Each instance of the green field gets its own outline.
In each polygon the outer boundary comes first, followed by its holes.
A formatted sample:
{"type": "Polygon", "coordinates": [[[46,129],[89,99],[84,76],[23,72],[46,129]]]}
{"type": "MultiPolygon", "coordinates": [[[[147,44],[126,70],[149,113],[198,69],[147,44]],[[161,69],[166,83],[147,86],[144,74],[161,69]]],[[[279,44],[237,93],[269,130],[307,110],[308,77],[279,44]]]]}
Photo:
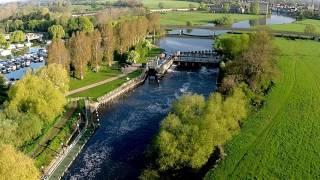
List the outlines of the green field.
{"type": "Polygon", "coordinates": [[[127,78],[128,77],[131,79],[136,77],[140,75],[142,71],[141,70],[137,70],[129,74],[128,75],[128,76],[114,80],[108,83],[101,85],[95,87],[82,92],[76,93],[77,94],[73,94],[69,97],[88,97],[96,99],[96,98],[100,97],[117,88],[127,81],[126,77],[127,78]]]}
{"type": "Polygon", "coordinates": [[[231,17],[235,22],[245,20],[258,18],[259,16],[258,15],[238,14],[233,14],[215,13],[217,14],[207,12],[195,11],[193,12],[173,12],[165,13],[161,14],[161,25],[186,25],[186,21],[190,21],[195,25],[200,25],[205,24],[212,23],[214,19],[217,19],[227,15],[231,17]]]}
{"type": "Polygon", "coordinates": [[[284,24],[270,25],[270,27],[274,30],[282,31],[297,32],[304,32],[305,26],[309,24],[313,24],[316,27],[317,33],[320,33],[320,20],[306,19],[308,20],[297,21],[293,23],[289,24],[284,24]]]}
{"type": "Polygon", "coordinates": [[[107,79],[111,77],[117,76],[117,75],[121,74],[121,72],[117,66],[117,64],[116,64],[111,68],[107,67],[106,65],[102,65],[101,69],[100,71],[96,73],[88,70],[85,74],[85,78],[82,80],[81,80],[74,78],[70,78],[70,90],[72,90],[85,86],[107,79]]]}
{"type": "Polygon", "coordinates": [[[250,116],[244,125],[239,135],[235,136],[225,147],[227,156],[225,158],[214,171],[210,170],[205,179],[320,179],[320,76],[319,72],[320,66],[320,42],[300,40],[293,41],[281,39],[276,39],[275,42],[280,48],[282,52],[278,62],[280,71],[277,78],[275,86],[267,98],[265,106],[256,114],[250,116]]]}
{"type": "MultiPolygon", "coordinates": [[[[195,7],[199,7],[199,3],[195,2],[185,1],[167,0],[141,0],[144,6],[150,9],[160,9],[159,6],[159,2],[163,3],[165,9],[169,9],[170,8],[174,9],[181,8],[189,8],[190,3],[191,4],[195,7]]],[[[79,12],[91,11],[95,10],[94,8],[93,10],[90,4],[92,2],[88,0],[86,1],[77,2],[78,4],[76,4],[72,5],[73,12],[74,11],[81,11],[79,12]],[[81,3],[86,3],[82,5],[81,4],[80,6],[81,3]]],[[[97,0],[97,3],[103,3],[108,2],[112,4],[113,3],[117,1],[118,0],[97,0]]],[[[101,4],[96,7],[96,9],[102,8],[101,4]]]]}
{"type": "Polygon", "coordinates": [[[142,4],[143,3],[145,7],[147,7],[151,9],[159,9],[158,5],[159,5],[160,2],[163,3],[165,9],[168,8],[189,8],[189,4],[191,4],[198,8],[199,4],[200,3],[184,1],[167,0],[142,0],[142,4]]]}

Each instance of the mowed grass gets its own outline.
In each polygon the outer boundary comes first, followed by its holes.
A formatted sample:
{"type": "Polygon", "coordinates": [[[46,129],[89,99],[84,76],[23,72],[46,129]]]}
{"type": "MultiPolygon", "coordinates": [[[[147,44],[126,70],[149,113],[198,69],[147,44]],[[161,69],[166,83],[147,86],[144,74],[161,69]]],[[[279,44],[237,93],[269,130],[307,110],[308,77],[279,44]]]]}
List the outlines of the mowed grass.
{"type": "Polygon", "coordinates": [[[274,88],[267,98],[266,105],[256,114],[250,116],[244,125],[239,135],[235,136],[225,147],[227,156],[218,166],[215,170],[210,170],[205,179],[320,179],[320,76],[319,72],[320,66],[320,42],[299,40],[293,41],[282,39],[276,39],[275,43],[281,48],[282,54],[279,60],[279,74],[274,88]]]}
{"type": "Polygon", "coordinates": [[[106,65],[102,65],[101,68],[102,69],[98,72],[93,72],[89,70],[86,71],[83,81],[75,78],[70,78],[70,90],[72,90],[80,88],[94,83],[97,82],[113,77],[118,75],[122,73],[121,72],[119,68],[117,67],[117,63],[110,68],[106,65]]]}
{"type": "Polygon", "coordinates": [[[304,32],[306,25],[311,24],[315,26],[316,28],[316,32],[319,33],[320,33],[320,20],[306,19],[307,20],[297,21],[293,23],[287,24],[280,24],[270,25],[271,29],[273,30],[280,31],[297,32],[304,32]]]}
{"type": "Polygon", "coordinates": [[[128,77],[131,79],[139,76],[142,72],[143,71],[139,69],[129,74],[125,77],[117,79],[105,84],[97,86],[93,88],[74,94],[68,97],[88,97],[93,98],[95,99],[104,95],[119,87],[124,83],[128,81],[127,78],[128,77]]]}
{"type": "Polygon", "coordinates": [[[186,22],[189,21],[193,23],[195,25],[199,25],[211,23],[216,19],[220,18],[224,16],[231,16],[232,19],[236,22],[244,20],[255,19],[260,17],[259,15],[239,14],[233,14],[217,13],[213,13],[198,11],[194,11],[192,12],[173,12],[163,13],[162,12],[160,21],[161,25],[186,25],[186,22]]]}

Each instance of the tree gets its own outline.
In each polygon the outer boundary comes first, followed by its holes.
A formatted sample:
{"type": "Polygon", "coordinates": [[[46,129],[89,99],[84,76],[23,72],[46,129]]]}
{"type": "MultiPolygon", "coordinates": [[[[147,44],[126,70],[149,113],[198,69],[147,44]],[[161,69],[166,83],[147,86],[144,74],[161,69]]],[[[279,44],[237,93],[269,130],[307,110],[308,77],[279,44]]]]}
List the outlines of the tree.
{"type": "Polygon", "coordinates": [[[189,5],[189,9],[193,9],[197,7],[193,4],[191,2],[189,5]]]}
{"type": "Polygon", "coordinates": [[[91,41],[89,37],[83,32],[78,32],[71,37],[70,42],[70,46],[72,61],[72,65],[74,68],[74,76],[82,80],[84,77],[86,68],[88,63],[90,59],[91,49],[91,41]]]}
{"type": "Polygon", "coordinates": [[[25,34],[21,31],[16,31],[12,33],[11,32],[10,41],[14,43],[24,42],[26,38],[25,34]]]}
{"type": "Polygon", "coordinates": [[[93,71],[98,72],[100,68],[102,58],[101,49],[101,44],[102,40],[101,37],[101,33],[97,30],[96,30],[90,35],[91,37],[91,56],[90,65],[93,70],[93,71]]]}
{"type": "Polygon", "coordinates": [[[63,94],[65,94],[69,89],[69,78],[68,73],[65,69],[61,64],[56,64],[52,63],[54,64],[49,64],[49,65],[43,68],[36,72],[36,75],[44,80],[47,80],[51,82],[54,86],[57,89],[63,94]]]}
{"type": "Polygon", "coordinates": [[[80,30],[84,32],[92,32],[94,31],[94,27],[92,21],[91,23],[90,19],[85,16],[81,16],[78,18],[79,26],[80,30]]]}
{"type": "Polygon", "coordinates": [[[252,14],[256,14],[256,15],[260,14],[260,8],[259,1],[256,1],[252,3],[251,2],[250,11],[252,14]]]}
{"type": "Polygon", "coordinates": [[[191,26],[193,26],[193,23],[191,21],[187,21],[186,24],[186,25],[190,27],[191,26]]]}
{"type": "Polygon", "coordinates": [[[164,5],[165,6],[163,2],[159,2],[158,5],[158,6],[160,9],[164,9],[164,5]]]}
{"type": "Polygon", "coordinates": [[[58,116],[63,111],[66,100],[64,94],[57,88],[55,86],[49,79],[43,79],[43,77],[39,77],[31,74],[32,73],[27,73],[23,78],[10,88],[8,95],[9,97],[9,101],[6,107],[7,114],[12,115],[20,113],[29,113],[34,114],[39,116],[44,123],[52,122],[56,116],[58,116]]]}
{"type": "Polygon", "coordinates": [[[0,33],[0,45],[4,45],[6,42],[5,36],[4,35],[0,33]]]}
{"type": "Polygon", "coordinates": [[[48,32],[51,38],[54,39],[60,39],[64,37],[65,36],[65,32],[62,26],[60,25],[54,25],[48,28],[48,32]]]}
{"type": "Polygon", "coordinates": [[[230,3],[224,3],[223,5],[223,9],[225,13],[228,13],[230,10],[230,3]]]}
{"type": "MultiPolygon", "coordinates": [[[[183,96],[174,103],[171,111],[161,124],[159,133],[154,142],[153,147],[156,152],[156,163],[155,167],[161,172],[176,170],[187,168],[199,169],[205,164],[215,148],[224,144],[234,135],[240,130],[240,123],[245,119],[247,114],[246,103],[246,97],[241,88],[235,88],[231,95],[223,99],[221,94],[217,93],[211,94],[207,102],[205,100],[203,96],[197,95],[187,95],[183,96]]],[[[158,174],[157,171],[148,169],[142,173],[141,178],[154,176],[158,178],[158,174]]]]}
{"type": "Polygon", "coordinates": [[[17,123],[9,119],[8,120],[4,114],[5,113],[0,113],[0,144],[15,144],[16,140],[17,128],[17,123]]]}
{"type": "Polygon", "coordinates": [[[128,53],[127,62],[131,63],[135,63],[139,60],[140,56],[140,55],[137,51],[133,50],[132,50],[128,53]]]}
{"type": "Polygon", "coordinates": [[[20,152],[16,150],[10,145],[0,145],[0,179],[23,179],[36,180],[40,178],[40,175],[38,170],[34,165],[34,163],[32,159],[20,152]]]}
{"type": "Polygon", "coordinates": [[[103,54],[104,58],[108,63],[108,64],[110,68],[113,62],[115,46],[115,38],[114,29],[112,25],[110,24],[106,24],[102,26],[100,30],[101,31],[102,41],[103,54]]]}
{"type": "Polygon", "coordinates": [[[65,47],[65,43],[60,39],[55,39],[57,40],[53,40],[51,44],[49,45],[48,50],[48,56],[47,61],[46,61],[49,65],[54,63],[56,64],[60,64],[68,71],[69,69],[71,60],[69,50],[65,47]]]}
{"type": "Polygon", "coordinates": [[[310,35],[315,35],[316,33],[316,27],[312,24],[308,24],[306,25],[304,30],[305,34],[310,35]]]}
{"type": "Polygon", "coordinates": [[[217,48],[225,54],[228,58],[232,59],[241,54],[248,49],[249,43],[249,35],[245,34],[241,34],[243,35],[229,36],[223,37],[218,39],[216,42],[216,48],[217,48]]]}

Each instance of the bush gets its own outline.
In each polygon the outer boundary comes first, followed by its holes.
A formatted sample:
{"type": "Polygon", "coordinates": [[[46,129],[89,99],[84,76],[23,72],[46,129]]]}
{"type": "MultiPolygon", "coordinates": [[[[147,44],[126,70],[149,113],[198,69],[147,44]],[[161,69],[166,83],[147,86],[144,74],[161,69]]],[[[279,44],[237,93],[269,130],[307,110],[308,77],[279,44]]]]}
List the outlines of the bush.
{"type": "Polygon", "coordinates": [[[219,25],[229,25],[233,24],[234,20],[230,17],[232,16],[224,16],[220,18],[214,20],[214,24],[219,25]]]}
{"type": "Polygon", "coordinates": [[[309,24],[305,26],[304,32],[308,35],[315,35],[316,33],[316,28],[313,24],[309,24]]]}
{"type": "Polygon", "coordinates": [[[186,24],[188,26],[193,26],[193,23],[191,21],[187,21],[186,24]]]}

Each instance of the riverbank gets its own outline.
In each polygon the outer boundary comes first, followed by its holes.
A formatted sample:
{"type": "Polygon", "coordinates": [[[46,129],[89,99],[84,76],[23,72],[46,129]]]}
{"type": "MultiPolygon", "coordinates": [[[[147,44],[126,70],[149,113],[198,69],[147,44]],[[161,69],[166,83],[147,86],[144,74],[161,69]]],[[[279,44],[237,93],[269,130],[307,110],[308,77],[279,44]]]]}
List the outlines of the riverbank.
{"type": "Polygon", "coordinates": [[[99,125],[99,120],[94,118],[92,115],[95,115],[94,112],[98,112],[98,108],[102,105],[105,105],[113,102],[115,99],[120,97],[129,91],[133,89],[144,82],[146,74],[144,70],[143,73],[139,76],[123,84],[119,87],[110,92],[103,96],[97,99],[97,102],[87,101],[88,104],[86,105],[90,114],[88,116],[86,122],[87,125],[84,128],[68,147],[68,148],[64,149],[62,154],[58,157],[46,171],[44,179],[61,179],[61,178],[76,158],[88,141],[93,134],[95,130],[89,127],[89,122],[94,128],[98,128],[94,124],[99,125]]]}

